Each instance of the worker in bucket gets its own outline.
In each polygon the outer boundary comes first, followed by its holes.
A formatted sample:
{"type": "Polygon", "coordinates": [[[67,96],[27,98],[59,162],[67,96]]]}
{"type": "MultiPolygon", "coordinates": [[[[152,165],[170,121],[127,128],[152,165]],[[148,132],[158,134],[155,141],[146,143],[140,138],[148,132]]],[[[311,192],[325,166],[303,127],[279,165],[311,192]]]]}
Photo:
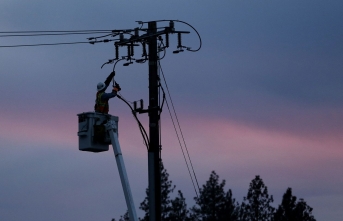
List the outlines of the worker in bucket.
{"type": "Polygon", "coordinates": [[[95,112],[104,113],[104,114],[108,114],[109,110],[109,107],[108,100],[116,96],[117,96],[117,92],[121,90],[120,86],[116,83],[114,87],[113,88],[111,93],[106,93],[105,91],[109,85],[111,81],[115,75],[115,72],[113,72],[106,78],[105,82],[99,82],[97,85],[97,91],[94,109],[95,109],[95,112]]]}

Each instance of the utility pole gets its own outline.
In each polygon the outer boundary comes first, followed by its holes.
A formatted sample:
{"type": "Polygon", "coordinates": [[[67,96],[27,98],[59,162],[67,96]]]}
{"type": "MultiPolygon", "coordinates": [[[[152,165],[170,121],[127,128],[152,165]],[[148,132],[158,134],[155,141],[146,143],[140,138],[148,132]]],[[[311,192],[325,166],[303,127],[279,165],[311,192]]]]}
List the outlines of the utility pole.
{"type": "MultiPolygon", "coordinates": [[[[144,139],[148,147],[148,162],[149,200],[149,221],[161,221],[162,216],[161,212],[161,176],[160,165],[161,161],[160,156],[161,149],[160,142],[160,118],[161,108],[159,102],[159,94],[160,80],[158,74],[158,61],[164,57],[159,58],[158,53],[160,51],[164,51],[164,54],[169,45],[169,34],[177,34],[178,41],[177,46],[177,50],[173,51],[174,55],[184,51],[185,50],[195,52],[200,50],[202,44],[199,33],[189,24],[185,22],[177,20],[160,20],[147,22],[138,21],[141,26],[140,28],[130,29],[114,30],[110,31],[113,38],[119,36],[119,39],[102,39],[109,35],[88,38],[90,44],[101,43],[114,42],[115,48],[115,57],[102,65],[115,63],[113,69],[114,70],[117,63],[122,60],[129,61],[122,65],[127,66],[131,64],[135,61],[138,63],[144,63],[148,60],[149,72],[149,106],[147,109],[143,109],[143,105],[139,108],[133,108],[128,104],[135,113],[148,113],[149,117],[149,138],[143,134],[144,139]],[[174,22],[177,22],[185,24],[192,28],[197,34],[200,41],[200,45],[198,49],[194,50],[182,44],[182,34],[189,34],[189,31],[176,31],[174,27],[174,22]],[[134,46],[141,46],[136,43],[141,43],[143,51],[142,57],[138,59],[134,58],[134,46]],[[119,57],[119,47],[127,47],[127,55],[119,57]],[[157,28],[157,22],[169,22],[169,26],[157,28]],[[142,28],[145,23],[148,23],[148,28],[142,28]],[[148,53],[147,55],[145,47],[148,43],[148,53]],[[165,41],[163,44],[163,40],[161,36],[164,36],[165,41]],[[125,36],[129,35],[129,38],[125,38],[125,36]],[[141,31],[145,34],[140,35],[141,31]],[[160,42],[159,47],[158,46],[158,41],[160,42]]],[[[138,122],[140,121],[136,118],[138,122]]]]}
{"type": "Polygon", "coordinates": [[[149,213],[150,221],[161,221],[161,185],[160,162],[160,156],[159,129],[160,125],[159,123],[160,119],[159,113],[160,109],[158,101],[158,89],[159,85],[158,72],[158,68],[157,61],[158,63],[157,48],[157,38],[156,34],[157,30],[156,23],[155,21],[148,23],[148,35],[150,36],[148,40],[149,48],[149,108],[148,106],[149,114],[149,132],[150,140],[148,152],[149,193],[149,213]]]}

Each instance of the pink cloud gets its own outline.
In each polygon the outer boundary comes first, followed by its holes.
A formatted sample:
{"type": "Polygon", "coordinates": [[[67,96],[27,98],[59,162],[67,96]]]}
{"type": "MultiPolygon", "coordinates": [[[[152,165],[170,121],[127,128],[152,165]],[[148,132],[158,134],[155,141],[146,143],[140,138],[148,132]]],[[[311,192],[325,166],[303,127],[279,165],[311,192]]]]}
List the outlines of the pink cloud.
{"type": "MultiPolygon", "coordinates": [[[[288,169],[296,171],[296,168],[304,168],[318,167],[318,162],[326,162],[339,159],[343,159],[343,152],[341,145],[343,141],[343,137],[330,137],[317,135],[316,137],[304,136],[275,130],[249,126],[223,119],[216,119],[192,117],[188,117],[182,121],[183,129],[189,151],[200,167],[205,168],[220,168],[220,165],[228,165],[239,168],[251,168],[255,167],[266,168],[270,167],[288,169]]],[[[172,144],[174,150],[167,150],[167,156],[174,156],[180,152],[178,143],[174,141],[173,129],[168,129],[164,133],[172,137],[165,138],[165,146],[172,144]]]]}

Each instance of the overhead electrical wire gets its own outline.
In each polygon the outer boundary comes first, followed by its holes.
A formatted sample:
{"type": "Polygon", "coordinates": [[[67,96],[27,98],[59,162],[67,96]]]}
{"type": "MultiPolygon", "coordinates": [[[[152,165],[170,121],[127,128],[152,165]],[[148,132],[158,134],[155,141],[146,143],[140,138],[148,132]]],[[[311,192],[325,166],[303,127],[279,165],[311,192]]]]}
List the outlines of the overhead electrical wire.
{"type": "MultiPolygon", "coordinates": [[[[194,169],[188,150],[182,131],[176,112],[174,106],[171,96],[165,77],[161,66],[159,60],[158,62],[159,68],[162,74],[164,82],[166,86],[169,98],[171,102],[172,107],[178,126],[180,133],[181,136],[183,140],[184,148],[186,151],[188,157],[189,163],[193,172],[193,175],[197,185],[199,192],[200,190],[200,189],[196,175],[194,169]]],[[[179,143],[188,171],[194,188],[195,192],[198,198],[198,194],[196,190],[196,189],[188,164],[182,145],[179,137],[179,133],[177,131],[172,114],[167,100],[166,99],[166,103],[172,122],[174,127],[179,143]]]]}
{"type": "Polygon", "coordinates": [[[199,48],[194,50],[190,49],[186,49],[189,51],[195,52],[200,50],[202,46],[202,41],[201,37],[199,33],[193,26],[186,22],[179,20],[171,20],[174,21],[179,22],[187,25],[193,29],[196,33],[198,36],[200,43],[199,48]]]}
{"type": "Polygon", "coordinates": [[[65,45],[82,44],[89,44],[92,42],[67,42],[63,43],[47,43],[35,44],[31,44],[15,45],[0,45],[0,48],[9,48],[20,47],[24,47],[41,46],[48,46],[65,45]]]}
{"type": "MultiPolygon", "coordinates": [[[[196,33],[198,36],[200,43],[198,48],[194,50],[193,50],[189,48],[186,49],[189,51],[195,52],[200,50],[202,46],[202,41],[201,37],[199,33],[193,26],[186,22],[179,20],[156,20],[156,22],[168,22],[172,21],[175,22],[179,22],[187,25],[193,29],[196,33]]],[[[143,24],[146,23],[150,23],[148,22],[144,22],[140,21],[139,23],[143,24]]]]}
{"type": "Polygon", "coordinates": [[[47,36],[54,36],[59,35],[57,36],[66,35],[77,35],[88,34],[86,35],[93,34],[107,34],[112,32],[74,32],[76,33],[72,32],[74,33],[39,33],[21,34],[1,34],[0,32],[0,37],[30,37],[47,36]]]}
{"type": "Polygon", "coordinates": [[[160,40],[160,44],[158,45],[158,49],[161,50],[163,50],[163,57],[162,55],[161,59],[160,56],[158,60],[162,60],[166,55],[166,51],[165,46],[162,39],[158,39],[160,40]]]}
{"type": "Polygon", "coordinates": [[[24,33],[70,33],[87,32],[111,32],[114,30],[72,30],[64,31],[58,30],[60,31],[53,30],[55,31],[0,31],[0,34],[12,34],[17,33],[15,34],[24,33]]]}
{"type": "MultiPolygon", "coordinates": [[[[4,31],[0,32],[0,37],[36,37],[45,36],[68,35],[75,35],[88,34],[86,35],[95,34],[108,34],[104,36],[108,36],[113,34],[113,30],[76,30],[72,31],[11,31],[4,31]]],[[[27,44],[5,45],[0,45],[0,48],[8,48],[23,47],[44,46],[68,45],[81,44],[92,44],[100,42],[108,42],[113,40],[108,40],[106,39],[101,41],[97,41],[73,42],[67,42],[49,43],[27,44]]],[[[95,39],[97,38],[92,38],[95,39]]]]}
{"type": "MultiPolygon", "coordinates": [[[[128,105],[131,110],[131,112],[133,115],[139,127],[141,134],[143,138],[144,143],[148,150],[149,146],[149,142],[150,144],[149,138],[146,131],[144,127],[138,118],[136,112],[129,103],[133,104],[127,100],[118,92],[117,97],[128,105]]],[[[125,59],[120,59],[116,61],[113,66],[113,73],[115,70],[116,64],[120,61],[125,59]]],[[[108,62],[103,64],[101,68],[106,64],[112,63],[115,61],[113,60],[109,60],[108,62]]],[[[113,88],[115,85],[115,81],[113,77],[113,88]]]]}
{"type": "Polygon", "coordinates": [[[145,129],[139,120],[137,116],[135,111],[134,111],[132,107],[127,100],[122,97],[122,95],[117,94],[117,97],[121,100],[125,102],[130,108],[134,117],[137,122],[141,133],[144,141],[144,143],[148,150],[149,144],[149,139],[145,129]]]}

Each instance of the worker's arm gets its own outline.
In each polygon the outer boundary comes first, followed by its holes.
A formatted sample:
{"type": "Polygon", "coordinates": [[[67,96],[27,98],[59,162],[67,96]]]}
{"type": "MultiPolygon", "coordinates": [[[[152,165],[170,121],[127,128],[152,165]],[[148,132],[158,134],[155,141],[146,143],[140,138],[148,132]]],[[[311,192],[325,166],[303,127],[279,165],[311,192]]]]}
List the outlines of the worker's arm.
{"type": "Polygon", "coordinates": [[[110,92],[112,93],[103,93],[103,95],[101,97],[102,100],[107,100],[116,96],[117,94],[117,92],[115,91],[110,92]]]}
{"type": "Polygon", "coordinates": [[[119,88],[118,90],[119,84],[118,86],[118,87],[116,87],[113,88],[111,93],[103,93],[103,95],[101,97],[102,100],[107,100],[116,96],[117,96],[117,91],[119,91],[119,88]]]}
{"type": "Polygon", "coordinates": [[[108,87],[111,81],[115,75],[115,74],[114,70],[106,79],[105,82],[104,82],[107,87],[108,87]]]}

